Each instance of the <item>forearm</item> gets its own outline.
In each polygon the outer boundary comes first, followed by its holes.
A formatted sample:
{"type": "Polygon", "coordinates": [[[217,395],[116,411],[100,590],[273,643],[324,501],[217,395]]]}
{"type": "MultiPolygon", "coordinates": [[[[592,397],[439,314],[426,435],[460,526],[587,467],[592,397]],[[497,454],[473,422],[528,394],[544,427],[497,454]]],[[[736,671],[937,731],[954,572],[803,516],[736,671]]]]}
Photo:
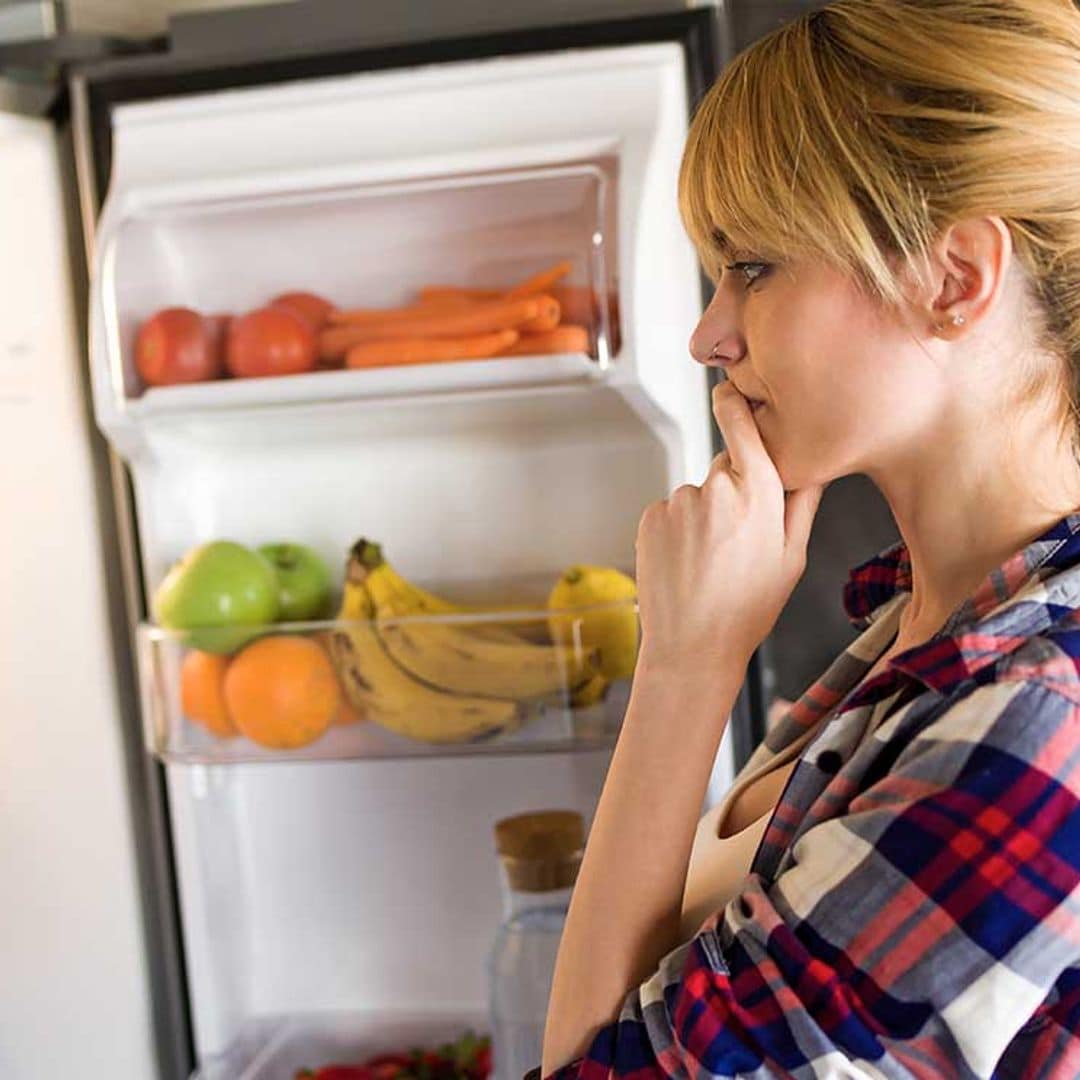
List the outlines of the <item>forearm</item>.
{"type": "Polygon", "coordinates": [[[559,950],[545,1031],[542,1071],[544,1075],[584,1054],[596,1031],[616,1018],[626,994],[651,974],[661,958],[677,946],[683,892],[694,835],[716,753],[745,673],[745,664],[689,673],[651,670],[644,660],[637,671],[629,705],[591,830],[559,950]]]}

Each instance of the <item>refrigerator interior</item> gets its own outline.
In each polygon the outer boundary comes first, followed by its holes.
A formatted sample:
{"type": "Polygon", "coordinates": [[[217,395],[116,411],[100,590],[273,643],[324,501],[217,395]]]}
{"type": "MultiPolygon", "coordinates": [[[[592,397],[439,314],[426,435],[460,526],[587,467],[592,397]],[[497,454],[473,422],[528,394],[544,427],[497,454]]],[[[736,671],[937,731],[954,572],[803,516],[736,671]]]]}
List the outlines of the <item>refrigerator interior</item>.
{"type": "MultiPolygon", "coordinates": [[[[360,535],[377,540],[401,572],[431,589],[475,602],[522,594],[539,605],[562,568],[582,562],[633,571],[635,530],[643,508],[682,483],[702,481],[712,455],[706,374],[687,355],[686,343],[700,311],[699,270],[676,213],[675,182],[687,121],[685,56],[677,43],[587,49],[292,82],[117,106],[113,114],[111,180],[98,227],[91,304],[91,369],[97,422],[131,468],[144,588],[149,597],[170,565],[196,543],[225,537],[249,545],[289,539],[313,546],[340,575],[346,551],[360,535]],[[316,291],[343,308],[400,306],[426,285],[506,287],[562,259],[573,264],[568,282],[595,299],[588,349],[575,353],[144,388],[132,360],[136,327],[157,309],[183,304],[207,314],[243,312],[290,288],[316,291]]],[[[467,745],[386,752],[322,750],[311,755],[214,752],[160,739],[154,716],[176,717],[174,680],[145,678],[148,747],[165,761],[196,1048],[203,1075],[284,1076],[278,1053],[310,1053],[349,1030],[374,1053],[381,1023],[475,1025],[487,1005],[483,962],[500,916],[492,827],[503,816],[534,809],[571,808],[591,819],[610,759],[611,737],[590,742],[561,726],[559,748],[503,743],[478,753],[467,745]]],[[[731,776],[726,742],[713,779],[718,792],[731,776]]]]}

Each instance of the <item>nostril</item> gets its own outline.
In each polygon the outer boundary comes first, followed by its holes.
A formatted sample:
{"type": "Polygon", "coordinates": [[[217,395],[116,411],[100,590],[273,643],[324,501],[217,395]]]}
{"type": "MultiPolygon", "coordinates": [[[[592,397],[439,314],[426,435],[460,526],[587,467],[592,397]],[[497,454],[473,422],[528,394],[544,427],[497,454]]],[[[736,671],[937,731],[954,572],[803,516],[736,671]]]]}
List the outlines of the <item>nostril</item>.
{"type": "Polygon", "coordinates": [[[712,347],[711,343],[701,338],[698,333],[691,337],[689,344],[689,352],[692,358],[703,364],[708,357],[712,347]]]}

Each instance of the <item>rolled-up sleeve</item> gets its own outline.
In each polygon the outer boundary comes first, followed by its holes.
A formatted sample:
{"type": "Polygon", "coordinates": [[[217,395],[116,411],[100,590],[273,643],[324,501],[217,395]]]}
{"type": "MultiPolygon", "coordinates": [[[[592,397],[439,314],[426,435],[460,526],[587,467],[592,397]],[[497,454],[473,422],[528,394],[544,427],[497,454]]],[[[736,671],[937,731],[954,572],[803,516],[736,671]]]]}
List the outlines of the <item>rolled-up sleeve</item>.
{"type": "Polygon", "coordinates": [[[740,893],[690,941],[666,955],[653,976],[626,997],[618,1020],[595,1033],[584,1057],[552,1072],[546,1080],[594,1080],[623,1076],[808,1077],[989,1077],[1020,1044],[1032,1068],[1010,1065],[1008,1076],[1080,1075],[1080,984],[1075,966],[1080,962],[1080,724],[1077,704],[1039,682],[1000,682],[973,688],[924,726],[877,733],[882,748],[867,783],[844,794],[841,776],[830,794],[844,803],[841,812],[799,834],[779,875],[771,883],[751,874],[740,893]]]}

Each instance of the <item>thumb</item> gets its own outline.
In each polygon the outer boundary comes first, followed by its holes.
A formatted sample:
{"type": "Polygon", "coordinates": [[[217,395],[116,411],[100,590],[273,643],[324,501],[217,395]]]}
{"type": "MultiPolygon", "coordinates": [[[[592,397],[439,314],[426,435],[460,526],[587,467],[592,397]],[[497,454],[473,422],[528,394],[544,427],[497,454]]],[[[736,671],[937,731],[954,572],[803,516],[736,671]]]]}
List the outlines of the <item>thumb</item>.
{"type": "Polygon", "coordinates": [[[785,500],[785,535],[787,549],[805,553],[811,530],[824,490],[824,485],[810,485],[810,486],[788,493],[785,500]]]}

